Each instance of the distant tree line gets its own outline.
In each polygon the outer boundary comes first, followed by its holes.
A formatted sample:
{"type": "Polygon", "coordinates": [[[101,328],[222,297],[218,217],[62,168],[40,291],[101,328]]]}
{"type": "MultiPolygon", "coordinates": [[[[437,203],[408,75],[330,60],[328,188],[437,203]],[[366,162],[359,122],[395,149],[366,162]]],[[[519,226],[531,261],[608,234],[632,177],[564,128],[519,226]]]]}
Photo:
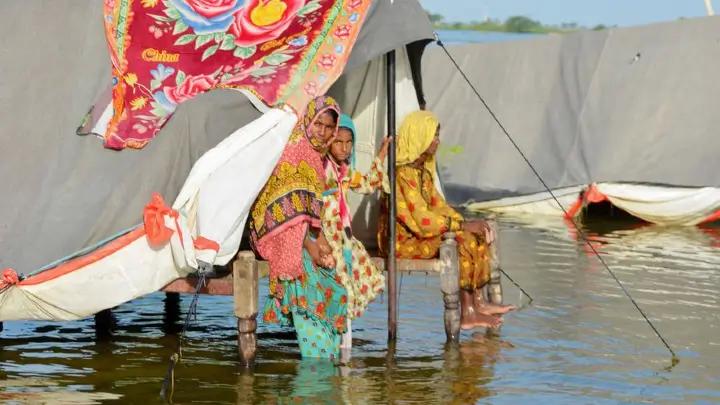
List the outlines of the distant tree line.
{"type": "MultiPolygon", "coordinates": [[[[563,23],[559,25],[545,25],[540,22],[524,16],[511,16],[504,21],[489,19],[482,22],[478,21],[462,22],[447,22],[442,14],[427,12],[430,19],[435,28],[445,30],[465,30],[488,31],[504,32],[523,33],[560,33],[588,29],[573,22],[563,23]]],[[[604,25],[600,24],[592,28],[594,30],[602,30],[608,28],[604,25]]]]}

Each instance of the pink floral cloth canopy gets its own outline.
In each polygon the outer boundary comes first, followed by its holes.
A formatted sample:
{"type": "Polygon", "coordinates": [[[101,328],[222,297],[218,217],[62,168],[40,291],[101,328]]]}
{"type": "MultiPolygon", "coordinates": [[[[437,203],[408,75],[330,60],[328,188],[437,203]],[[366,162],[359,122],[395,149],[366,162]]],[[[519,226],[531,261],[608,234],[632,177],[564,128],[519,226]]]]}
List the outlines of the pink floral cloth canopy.
{"type": "Polygon", "coordinates": [[[105,146],[113,149],[142,148],[154,137],[172,115],[178,105],[204,92],[217,88],[246,89],[272,108],[287,104],[300,114],[312,98],[325,92],[341,73],[367,13],[371,0],[105,0],[104,11],[106,34],[112,60],[112,117],[104,134],[105,146]]]}

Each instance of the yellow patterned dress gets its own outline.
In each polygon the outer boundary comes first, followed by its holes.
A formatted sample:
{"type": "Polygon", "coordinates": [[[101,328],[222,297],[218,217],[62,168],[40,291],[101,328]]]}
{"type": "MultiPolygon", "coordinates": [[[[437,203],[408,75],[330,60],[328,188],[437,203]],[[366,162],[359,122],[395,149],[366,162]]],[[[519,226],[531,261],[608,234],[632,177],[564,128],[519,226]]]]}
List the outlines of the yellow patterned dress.
{"type": "Polygon", "coordinates": [[[397,168],[397,243],[396,254],[397,258],[422,259],[430,259],[438,256],[443,234],[449,231],[456,233],[460,263],[460,287],[467,290],[480,288],[490,280],[489,258],[487,245],[482,236],[461,230],[461,225],[464,220],[462,216],[448,204],[435,187],[432,174],[424,167],[416,167],[412,165],[405,165],[397,168]]]}
{"type": "MultiPolygon", "coordinates": [[[[460,287],[467,290],[479,289],[490,280],[489,258],[487,244],[482,236],[462,230],[463,217],[449,205],[435,187],[434,176],[436,165],[434,153],[428,155],[430,148],[439,138],[440,123],[437,117],[429,111],[417,111],[407,115],[399,128],[396,140],[396,161],[397,175],[396,184],[397,206],[397,245],[396,256],[402,258],[428,259],[438,257],[443,234],[449,231],[456,233],[460,263],[460,287]]],[[[386,232],[388,218],[385,214],[385,222],[381,217],[380,246],[388,239],[382,237],[382,232],[386,232]]]]}

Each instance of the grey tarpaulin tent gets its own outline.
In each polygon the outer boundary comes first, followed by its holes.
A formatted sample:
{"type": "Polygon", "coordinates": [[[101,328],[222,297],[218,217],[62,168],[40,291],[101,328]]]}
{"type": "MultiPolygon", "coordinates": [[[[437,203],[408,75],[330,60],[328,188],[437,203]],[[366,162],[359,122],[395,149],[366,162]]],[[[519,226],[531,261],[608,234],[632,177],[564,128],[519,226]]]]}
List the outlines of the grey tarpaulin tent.
{"type": "MultiPolygon", "coordinates": [[[[238,128],[260,115],[241,94],[231,91],[213,91],[182,105],[156,139],[144,150],[117,152],[103,149],[100,141],[92,137],[76,137],[75,131],[82,117],[109,81],[109,62],[101,18],[102,4],[101,0],[29,0],[0,2],[0,97],[0,175],[4,197],[0,201],[0,267],[11,266],[22,272],[27,272],[141,222],[142,209],[153,191],[158,191],[170,202],[176,196],[194,162],[205,152],[238,128]]],[[[350,66],[360,66],[392,49],[428,38],[431,34],[430,23],[416,0],[378,1],[374,4],[351,57],[350,66]]]]}
{"type": "MultiPolygon", "coordinates": [[[[712,17],[596,32],[588,31],[563,35],[552,35],[524,41],[456,46],[450,49],[461,66],[552,189],[588,185],[596,182],[633,183],[693,187],[720,187],[720,139],[717,135],[720,119],[714,107],[714,100],[720,92],[720,82],[716,78],[720,55],[720,19],[712,17]]],[[[450,200],[457,204],[534,194],[543,191],[542,187],[441,50],[427,49],[423,64],[423,73],[429,108],[441,117],[444,147],[440,153],[441,174],[450,200]]],[[[712,204],[707,200],[705,211],[712,210],[712,204]]]]}

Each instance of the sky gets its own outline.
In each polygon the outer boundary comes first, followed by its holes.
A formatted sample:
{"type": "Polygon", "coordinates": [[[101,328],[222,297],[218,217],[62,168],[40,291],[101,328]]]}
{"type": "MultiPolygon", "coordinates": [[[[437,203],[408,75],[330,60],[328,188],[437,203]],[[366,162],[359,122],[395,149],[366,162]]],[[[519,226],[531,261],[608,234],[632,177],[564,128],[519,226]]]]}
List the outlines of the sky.
{"type": "MultiPolygon", "coordinates": [[[[432,12],[444,15],[448,22],[477,20],[481,21],[488,17],[503,20],[512,15],[523,15],[539,21],[545,24],[555,25],[565,22],[575,22],[581,25],[591,27],[599,24],[624,26],[639,25],[655,22],[676,20],[681,17],[697,17],[706,15],[704,0],[419,0],[424,8],[432,12]]],[[[715,11],[720,12],[720,0],[712,0],[715,11]]]]}

